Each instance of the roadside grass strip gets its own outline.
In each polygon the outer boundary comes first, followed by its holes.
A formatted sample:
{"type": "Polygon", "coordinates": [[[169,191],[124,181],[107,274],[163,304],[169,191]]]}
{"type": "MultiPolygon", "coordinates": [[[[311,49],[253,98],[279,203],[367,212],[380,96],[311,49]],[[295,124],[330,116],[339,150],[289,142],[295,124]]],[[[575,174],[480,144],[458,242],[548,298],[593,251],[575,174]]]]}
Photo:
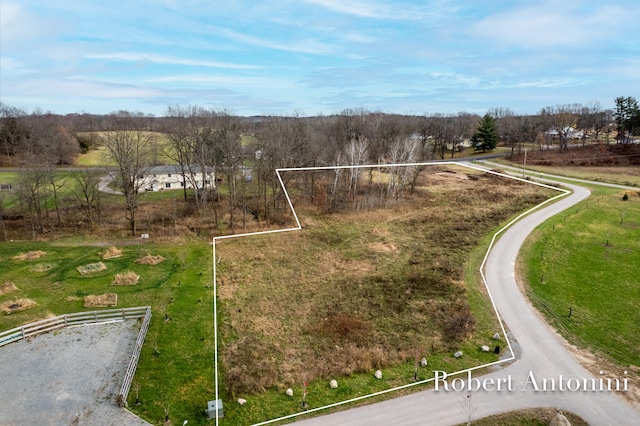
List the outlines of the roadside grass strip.
{"type": "MultiPolygon", "coordinates": [[[[430,162],[395,164],[385,164],[386,167],[434,166],[455,165],[549,189],[560,192],[560,194],[550,198],[520,214],[495,233],[490,242],[479,269],[481,276],[495,314],[501,328],[502,334],[509,349],[510,357],[493,362],[447,374],[448,377],[477,370],[515,360],[514,352],[503,323],[488,286],[484,272],[486,262],[496,240],[509,227],[532,212],[570,193],[570,191],[562,188],[513,176],[462,162],[451,161],[449,162],[430,162]]],[[[357,166],[342,166],[283,168],[275,170],[279,182],[297,226],[281,229],[213,237],[212,250],[213,285],[214,295],[213,311],[214,323],[214,366],[215,400],[220,400],[219,380],[218,343],[217,264],[216,245],[218,241],[244,237],[288,232],[301,230],[302,226],[281,176],[281,172],[332,171],[343,169],[352,169],[379,168],[379,165],[361,165],[357,166]]],[[[291,419],[301,416],[356,402],[408,388],[433,382],[436,378],[432,377],[424,380],[420,380],[403,385],[315,408],[311,408],[284,416],[259,422],[253,425],[263,425],[291,419]]],[[[215,411],[215,424],[219,425],[219,418],[218,411],[215,411]]]]}

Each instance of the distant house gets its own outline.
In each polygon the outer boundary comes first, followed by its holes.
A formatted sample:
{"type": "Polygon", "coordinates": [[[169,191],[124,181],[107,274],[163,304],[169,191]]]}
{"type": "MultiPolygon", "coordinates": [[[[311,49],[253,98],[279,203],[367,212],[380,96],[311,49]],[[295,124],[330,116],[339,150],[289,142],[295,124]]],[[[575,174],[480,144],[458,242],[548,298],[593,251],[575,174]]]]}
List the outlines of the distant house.
{"type": "MultiPolygon", "coordinates": [[[[463,150],[464,148],[468,148],[472,146],[472,143],[470,139],[468,139],[460,137],[455,144],[455,148],[458,152],[459,151],[463,150]]],[[[446,142],[446,149],[450,151],[454,149],[454,144],[450,142],[446,142]]]]}
{"type": "Polygon", "coordinates": [[[191,169],[194,174],[191,178],[187,167],[185,170],[185,176],[183,177],[181,169],[178,165],[166,165],[164,166],[155,166],[148,169],[145,174],[138,177],[140,184],[140,189],[144,191],[157,191],[169,189],[193,188],[195,184],[199,188],[208,187],[215,188],[215,172],[213,168],[205,168],[204,178],[200,167],[192,165],[191,169]]]}
{"type": "Polygon", "coordinates": [[[566,126],[568,127],[564,127],[560,130],[556,128],[549,129],[549,130],[545,132],[545,136],[548,138],[553,139],[559,138],[564,136],[566,138],[571,138],[574,133],[575,133],[575,129],[572,127],[566,126]]]}

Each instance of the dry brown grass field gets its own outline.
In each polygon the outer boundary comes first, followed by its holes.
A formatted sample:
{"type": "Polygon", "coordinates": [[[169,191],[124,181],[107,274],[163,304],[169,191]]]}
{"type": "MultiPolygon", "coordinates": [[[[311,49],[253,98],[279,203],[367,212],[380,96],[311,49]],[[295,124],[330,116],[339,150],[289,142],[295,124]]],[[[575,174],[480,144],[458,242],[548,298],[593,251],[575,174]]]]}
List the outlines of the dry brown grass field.
{"type": "MultiPolygon", "coordinates": [[[[487,297],[481,302],[470,299],[470,290],[464,280],[464,266],[471,252],[484,237],[506,220],[556,194],[553,190],[467,169],[435,166],[422,171],[413,193],[383,207],[361,208],[376,203],[343,201],[346,207],[326,213],[326,194],[316,194],[314,200],[296,188],[295,182],[303,180],[302,172],[294,172],[290,193],[303,227],[302,231],[246,237],[219,242],[217,250],[222,260],[218,272],[222,338],[221,357],[225,389],[232,394],[257,393],[269,388],[281,388],[301,381],[342,376],[374,370],[423,356],[452,352],[464,344],[481,346],[499,328],[487,297]]],[[[380,191],[375,184],[367,184],[365,175],[355,199],[375,198],[380,191]]],[[[333,175],[317,173],[315,179],[329,186],[333,175]]]]}

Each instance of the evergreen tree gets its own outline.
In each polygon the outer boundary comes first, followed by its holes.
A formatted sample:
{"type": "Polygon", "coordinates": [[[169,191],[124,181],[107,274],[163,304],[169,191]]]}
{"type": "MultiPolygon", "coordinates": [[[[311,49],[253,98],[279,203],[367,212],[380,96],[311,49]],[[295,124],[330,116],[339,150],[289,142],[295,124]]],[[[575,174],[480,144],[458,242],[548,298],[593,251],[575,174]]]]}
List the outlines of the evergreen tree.
{"type": "Polygon", "coordinates": [[[482,119],[472,137],[472,143],[475,151],[481,150],[484,152],[493,150],[497,145],[499,138],[495,119],[487,113],[482,119]]]}
{"type": "Polygon", "coordinates": [[[634,135],[640,134],[640,107],[637,100],[633,97],[619,97],[615,99],[616,107],[614,114],[617,130],[617,137],[618,143],[627,143],[631,142],[631,136],[634,135]]]}

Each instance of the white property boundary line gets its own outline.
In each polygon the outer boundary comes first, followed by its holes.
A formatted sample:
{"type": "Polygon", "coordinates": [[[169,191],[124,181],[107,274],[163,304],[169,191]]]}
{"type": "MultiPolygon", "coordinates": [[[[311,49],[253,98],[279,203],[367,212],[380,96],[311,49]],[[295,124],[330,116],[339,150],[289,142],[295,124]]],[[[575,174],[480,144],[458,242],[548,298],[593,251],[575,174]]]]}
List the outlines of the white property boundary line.
{"type": "MultiPolygon", "coordinates": [[[[350,166],[300,167],[302,168],[280,168],[275,171],[297,225],[297,227],[282,229],[221,236],[213,238],[212,250],[214,299],[213,313],[214,317],[214,364],[215,386],[215,401],[219,400],[218,365],[217,287],[217,278],[216,243],[221,240],[243,237],[301,230],[302,227],[281,177],[280,172],[293,171],[332,170],[358,168],[379,168],[439,165],[456,165],[476,170],[562,192],[557,196],[550,198],[519,215],[494,234],[479,269],[484,284],[511,354],[509,358],[451,373],[448,376],[464,373],[513,360],[515,356],[503,323],[492,296],[483,271],[488,256],[498,236],[513,224],[532,212],[547,204],[571,193],[569,190],[489,170],[466,163],[453,161],[447,162],[430,162],[395,164],[385,164],[350,166]]],[[[418,385],[425,384],[435,379],[431,378],[374,393],[285,416],[257,423],[253,426],[264,425],[288,419],[361,400],[418,385]]],[[[218,426],[219,422],[218,412],[216,409],[215,424],[218,426]]]]}

